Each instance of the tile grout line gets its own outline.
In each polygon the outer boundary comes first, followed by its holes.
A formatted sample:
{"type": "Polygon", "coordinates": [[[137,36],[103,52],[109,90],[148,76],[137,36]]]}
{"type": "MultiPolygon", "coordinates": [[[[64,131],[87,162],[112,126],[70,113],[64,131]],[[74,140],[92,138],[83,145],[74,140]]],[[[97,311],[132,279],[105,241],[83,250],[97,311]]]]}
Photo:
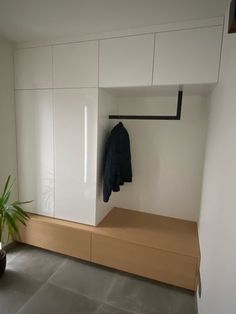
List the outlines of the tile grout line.
{"type": "Polygon", "coordinates": [[[97,311],[93,314],[99,314],[99,313],[102,308],[104,304],[105,303],[101,303],[96,310],[97,311]]]}
{"type": "Polygon", "coordinates": [[[118,277],[119,279],[119,274],[115,274],[113,280],[112,278],[112,282],[105,296],[105,299],[103,304],[107,305],[119,310],[126,311],[127,313],[134,314],[142,314],[142,313],[130,310],[127,310],[127,309],[115,306],[114,305],[107,302],[107,298],[109,294],[112,290],[115,285],[115,283],[117,279],[118,277]]]}
{"type": "MultiPolygon", "coordinates": [[[[141,314],[143,313],[128,310],[126,309],[117,307],[106,302],[106,300],[100,300],[92,297],[85,294],[80,293],[74,290],[67,287],[62,286],[52,282],[49,282],[49,284],[57,288],[64,290],[73,294],[79,296],[86,298],[88,300],[95,302],[97,302],[99,305],[94,314],[99,314],[100,309],[105,305],[107,305],[115,309],[125,311],[130,314],[141,314]]],[[[108,292],[105,297],[106,298],[108,294],[111,290],[114,285],[115,277],[114,279],[113,277],[111,286],[108,290],[108,292]]]]}
{"type": "MultiPolygon", "coordinates": [[[[54,287],[69,292],[75,296],[79,296],[83,297],[89,301],[96,303],[96,307],[94,310],[94,314],[101,314],[103,307],[111,307],[111,309],[123,311],[128,314],[140,314],[144,313],[141,308],[141,312],[130,309],[128,309],[124,306],[120,307],[120,303],[114,304],[109,302],[109,296],[112,291],[116,286],[116,283],[119,282],[120,274],[114,272],[110,280],[106,286],[107,288],[101,299],[96,298],[96,297],[85,294],[73,289],[74,288],[65,287],[61,284],[55,283],[51,280],[66,264],[70,260],[70,256],[61,255],[61,259],[56,267],[52,271],[51,275],[49,275],[46,279],[41,281],[34,278],[35,283],[38,283],[39,285],[36,289],[17,310],[15,313],[19,314],[27,308],[29,302],[34,303],[34,299],[32,302],[33,297],[37,301],[37,296],[35,297],[41,290],[45,288],[46,285],[54,287]]],[[[174,301],[175,299],[175,289],[170,289],[168,294],[169,298],[169,302],[171,302],[171,306],[168,310],[168,314],[172,314],[175,313],[174,301]]],[[[11,261],[15,260],[16,257],[24,253],[22,248],[11,261]]],[[[80,265],[80,260],[76,260],[80,265]]],[[[50,251],[44,250],[50,254],[50,251]]],[[[25,247],[28,248],[28,246],[25,247]]]]}
{"type": "MultiPolygon", "coordinates": [[[[20,313],[20,312],[31,300],[48,282],[48,281],[62,266],[66,263],[67,259],[66,257],[65,261],[62,262],[56,269],[53,273],[53,274],[50,275],[47,280],[42,282],[40,285],[28,299],[18,310],[16,313],[16,314],[20,313]]],[[[35,281],[37,281],[36,279],[35,281]]]]}
{"type": "Polygon", "coordinates": [[[17,310],[16,314],[20,313],[23,308],[28,304],[35,295],[36,294],[39,292],[46,283],[47,282],[42,282],[40,285],[34,292],[21,307],[17,310]]]}
{"type": "Polygon", "coordinates": [[[67,291],[76,295],[84,297],[92,301],[99,302],[97,303],[102,303],[102,301],[98,299],[94,298],[91,297],[86,294],[80,293],[79,292],[65,286],[60,285],[53,282],[47,282],[51,285],[58,288],[63,289],[67,291]]]}
{"type": "Polygon", "coordinates": [[[100,305],[105,304],[102,301],[91,297],[85,294],[79,293],[76,291],[67,287],[62,286],[52,282],[47,282],[52,286],[53,286],[62,290],[64,290],[71,293],[72,294],[85,298],[91,301],[99,303],[100,305]]]}
{"type": "MultiPolygon", "coordinates": [[[[83,293],[77,291],[72,288],[67,287],[53,282],[48,282],[49,284],[53,286],[67,291],[73,294],[84,297],[89,300],[94,301],[100,304],[98,308],[95,313],[95,314],[99,314],[99,310],[101,309],[103,305],[106,305],[111,307],[115,309],[125,311],[130,314],[142,314],[142,313],[115,306],[107,302],[107,298],[109,294],[114,286],[117,278],[119,278],[119,274],[115,274],[113,280],[112,278],[111,283],[105,295],[103,300],[95,298],[83,293]]],[[[59,271],[66,261],[61,266],[61,267],[57,269],[54,273],[54,274],[59,271]]],[[[47,281],[49,281],[49,280],[53,275],[49,277],[47,281]]]]}
{"type": "Polygon", "coordinates": [[[108,295],[109,295],[115,285],[115,282],[118,280],[116,279],[120,276],[117,274],[115,274],[113,279],[112,280],[112,281],[109,288],[108,289],[104,297],[105,303],[106,303],[108,295]]]}
{"type": "MultiPolygon", "coordinates": [[[[8,258],[7,261],[7,265],[10,264],[14,259],[15,261],[15,258],[22,254],[22,249],[16,253],[14,257],[12,257],[8,262],[8,258]]],[[[8,252],[6,250],[7,255],[10,251],[8,252]]]]}
{"type": "Polygon", "coordinates": [[[68,257],[65,256],[65,260],[59,265],[58,266],[53,273],[49,276],[45,282],[45,283],[49,282],[47,283],[52,283],[48,281],[64,266],[68,260],[68,257]]]}
{"type": "Polygon", "coordinates": [[[116,277],[119,275],[115,274],[111,284],[106,293],[104,297],[104,300],[97,299],[90,296],[86,294],[84,294],[68,287],[63,286],[59,284],[55,283],[51,281],[49,281],[51,277],[59,271],[62,267],[69,259],[68,259],[62,263],[64,264],[60,267],[48,278],[47,282],[52,285],[59,288],[66,290],[77,295],[85,297],[90,300],[98,302],[102,304],[106,304],[108,305],[110,304],[106,303],[106,299],[107,297],[114,285],[116,277]]]}

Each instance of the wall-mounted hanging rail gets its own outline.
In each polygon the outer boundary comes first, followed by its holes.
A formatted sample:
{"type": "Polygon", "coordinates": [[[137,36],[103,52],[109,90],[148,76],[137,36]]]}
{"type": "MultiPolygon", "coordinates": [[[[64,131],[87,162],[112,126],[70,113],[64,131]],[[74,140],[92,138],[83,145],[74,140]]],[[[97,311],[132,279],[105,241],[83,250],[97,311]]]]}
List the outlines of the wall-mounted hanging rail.
{"type": "Polygon", "coordinates": [[[141,120],[179,120],[181,119],[182,101],[183,96],[183,92],[181,89],[178,93],[177,108],[176,115],[172,116],[158,115],[111,115],[110,114],[109,119],[122,119],[141,120]]]}

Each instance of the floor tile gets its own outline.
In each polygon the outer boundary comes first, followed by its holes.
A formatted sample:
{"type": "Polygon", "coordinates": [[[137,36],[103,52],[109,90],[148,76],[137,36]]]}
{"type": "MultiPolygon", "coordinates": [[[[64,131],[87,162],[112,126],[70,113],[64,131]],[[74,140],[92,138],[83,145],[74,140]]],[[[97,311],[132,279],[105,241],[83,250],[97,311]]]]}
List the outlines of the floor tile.
{"type": "Polygon", "coordinates": [[[100,305],[98,302],[89,299],[83,296],[78,295],[72,292],[53,285],[46,283],[48,284],[43,285],[41,289],[27,302],[17,314],[64,314],[73,314],[77,313],[86,314],[95,314],[100,305]]]}
{"type": "Polygon", "coordinates": [[[7,263],[8,263],[14,259],[18,254],[20,254],[23,249],[26,248],[26,245],[21,243],[17,243],[15,244],[11,244],[11,246],[10,247],[6,249],[7,255],[7,263]]]}
{"type": "Polygon", "coordinates": [[[185,290],[154,282],[130,275],[101,267],[85,262],[67,257],[44,250],[25,245],[19,245],[10,249],[6,273],[0,280],[0,314],[18,314],[19,308],[21,314],[42,314],[64,313],[68,314],[72,313],[91,314],[196,314],[195,307],[195,295],[185,290]]]}
{"type": "Polygon", "coordinates": [[[15,271],[15,272],[27,274],[30,277],[43,282],[49,278],[66,259],[63,255],[56,254],[51,252],[30,246],[25,246],[21,251],[14,259],[10,260],[7,265],[7,269],[15,271]]]}
{"type": "Polygon", "coordinates": [[[144,314],[171,314],[172,295],[169,293],[168,288],[140,278],[131,277],[123,275],[119,275],[117,279],[107,298],[106,302],[115,307],[120,308],[124,310],[136,312],[144,314]]]}
{"type": "Polygon", "coordinates": [[[0,278],[0,314],[15,314],[20,307],[30,298],[41,285],[41,282],[35,280],[18,272],[6,270],[6,271],[2,278],[0,278]]]}
{"type": "Polygon", "coordinates": [[[58,286],[66,288],[78,293],[100,301],[104,300],[111,286],[115,276],[112,271],[106,270],[102,268],[96,266],[92,264],[84,263],[76,260],[70,259],[50,278],[50,282],[58,286]]]}
{"type": "Polygon", "coordinates": [[[135,312],[126,311],[121,309],[115,308],[109,305],[105,304],[103,304],[99,309],[97,313],[95,314],[132,314],[135,312]]]}
{"type": "Polygon", "coordinates": [[[173,298],[172,313],[175,314],[197,314],[196,311],[196,299],[193,293],[180,289],[176,289],[178,288],[174,289],[173,290],[173,298]]]}

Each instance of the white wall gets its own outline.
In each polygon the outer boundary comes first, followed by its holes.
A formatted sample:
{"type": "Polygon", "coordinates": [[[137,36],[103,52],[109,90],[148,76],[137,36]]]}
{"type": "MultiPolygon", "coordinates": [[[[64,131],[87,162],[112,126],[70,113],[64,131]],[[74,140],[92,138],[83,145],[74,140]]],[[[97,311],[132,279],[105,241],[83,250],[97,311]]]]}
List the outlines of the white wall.
{"type": "MultiPolygon", "coordinates": [[[[13,53],[11,44],[7,41],[0,38],[0,148],[0,185],[2,186],[8,175],[12,175],[13,178],[16,177],[17,172],[16,159],[16,146],[15,123],[15,115],[14,98],[13,75],[13,53]]],[[[13,199],[17,197],[17,189],[15,184],[12,195],[13,199]]]]}
{"type": "Polygon", "coordinates": [[[201,269],[202,297],[198,300],[199,314],[236,314],[236,302],[235,298],[236,284],[236,252],[235,248],[236,230],[236,119],[236,34],[224,35],[222,60],[219,84],[214,91],[210,100],[210,115],[206,155],[201,212],[199,226],[199,231],[201,251],[201,269]]]}
{"type": "MultiPolygon", "coordinates": [[[[115,206],[142,211],[189,220],[197,221],[199,215],[201,188],[205,143],[207,112],[207,106],[200,96],[184,96],[182,117],[180,121],[162,121],[122,120],[129,133],[131,144],[132,163],[133,173],[133,182],[124,184],[119,193],[113,193],[111,199],[115,206]]],[[[127,97],[118,98],[119,104],[119,114],[150,114],[175,115],[176,111],[176,96],[166,97],[127,97]]]]}

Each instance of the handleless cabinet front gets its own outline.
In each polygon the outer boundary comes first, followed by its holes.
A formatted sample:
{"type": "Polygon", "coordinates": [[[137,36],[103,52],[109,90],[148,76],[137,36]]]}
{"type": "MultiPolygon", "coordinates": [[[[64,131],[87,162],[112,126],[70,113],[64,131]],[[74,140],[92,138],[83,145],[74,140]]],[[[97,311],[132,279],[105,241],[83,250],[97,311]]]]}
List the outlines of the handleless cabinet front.
{"type": "Polygon", "coordinates": [[[15,83],[15,89],[33,89],[52,88],[52,47],[48,46],[49,47],[42,47],[22,49],[16,50],[14,54],[14,61],[15,83]]]}
{"type": "Polygon", "coordinates": [[[18,177],[19,199],[23,201],[30,200],[34,201],[30,204],[26,205],[26,210],[35,213],[50,216],[54,216],[54,163],[53,140],[53,115],[52,90],[20,90],[15,92],[16,112],[17,138],[18,172],[18,177]]]}
{"type": "Polygon", "coordinates": [[[53,48],[53,83],[55,88],[61,88],[94,87],[98,87],[98,41],[90,41],[86,42],[75,43],[55,46],[53,48]]]}
{"type": "Polygon", "coordinates": [[[55,172],[55,217],[72,221],[93,225],[95,224],[96,192],[96,178],[97,134],[97,89],[60,89],[54,91],[54,126],[55,172]]]}
{"type": "Polygon", "coordinates": [[[213,27],[194,29],[157,33],[155,43],[155,55],[154,64],[153,85],[199,84],[216,83],[218,80],[222,35],[222,27],[220,26],[213,27]]]}
{"type": "Polygon", "coordinates": [[[144,86],[151,85],[152,81],[153,56],[154,48],[154,34],[147,34],[143,35],[140,35],[109,39],[100,40],[99,61],[99,87],[115,87],[138,86],[144,86]]]}

